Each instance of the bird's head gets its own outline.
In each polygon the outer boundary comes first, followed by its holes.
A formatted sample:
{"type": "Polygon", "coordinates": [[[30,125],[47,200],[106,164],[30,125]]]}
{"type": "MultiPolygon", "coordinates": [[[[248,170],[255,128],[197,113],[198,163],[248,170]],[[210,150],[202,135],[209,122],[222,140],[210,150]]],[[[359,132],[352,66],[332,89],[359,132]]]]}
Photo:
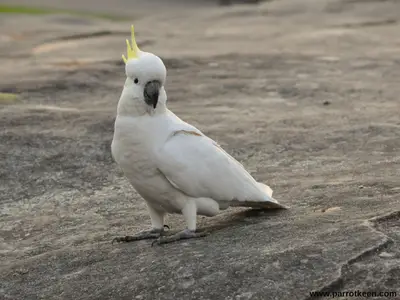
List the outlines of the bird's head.
{"type": "Polygon", "coordinates": [[[157,56],[149,52],[141,51],[137,46],[134,33],[134,28],[132,25],[131,30],[131,44],[127,39],[127,57],[122,55],[125,65],[125,72],[127,76],[122,94],[118,106],[118,113],[138,115],[148,114],[152,115],[157,111],[165,110],[167,97],[164,87],[167,72],[163,61],[157,56]]]}

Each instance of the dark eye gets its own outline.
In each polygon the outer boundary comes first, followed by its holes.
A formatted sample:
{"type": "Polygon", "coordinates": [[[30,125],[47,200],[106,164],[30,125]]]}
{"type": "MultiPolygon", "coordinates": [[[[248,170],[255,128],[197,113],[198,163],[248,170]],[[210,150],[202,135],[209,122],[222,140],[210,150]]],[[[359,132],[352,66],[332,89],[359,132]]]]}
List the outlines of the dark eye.
{"type": "Polygon", "coordinates": [[[135,85],[136,84],[139,82],[138,78],[135,78],[134,81],[135,85]]]}

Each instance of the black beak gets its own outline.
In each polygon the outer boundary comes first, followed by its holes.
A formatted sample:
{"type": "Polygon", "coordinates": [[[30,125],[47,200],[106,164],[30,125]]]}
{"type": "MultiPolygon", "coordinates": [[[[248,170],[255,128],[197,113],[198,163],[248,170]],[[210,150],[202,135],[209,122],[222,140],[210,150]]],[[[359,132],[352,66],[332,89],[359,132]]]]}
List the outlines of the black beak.
{"type": "Polygon", "coordinates": [[[159,95],[159,91],[161,87],[161,83],[159,81],[153,80],[155,81],[150,81],[146,83],[144,90],[144,99],[146,103],[147,104],[153,106],[153,108],[156,108],[158,101],[159,95]]]}

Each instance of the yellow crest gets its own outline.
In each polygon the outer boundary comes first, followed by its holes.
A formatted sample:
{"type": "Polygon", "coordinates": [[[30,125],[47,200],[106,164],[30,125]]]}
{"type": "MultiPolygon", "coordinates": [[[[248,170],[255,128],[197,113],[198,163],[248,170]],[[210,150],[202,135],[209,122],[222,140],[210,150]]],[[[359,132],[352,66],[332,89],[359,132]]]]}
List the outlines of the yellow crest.
{"type": "Polygon", "coordinates": [[[127,58],[123,55],[122,54],[122,58],[125,63],[126,64],[129,59],[134,59],[138,58],[138,55],[140,50],[137,45],[136,42],[134,32],[134,27],[135,26],[131,25],[131,44],[128,39],[126,40],[127,48],[127,58]]]}

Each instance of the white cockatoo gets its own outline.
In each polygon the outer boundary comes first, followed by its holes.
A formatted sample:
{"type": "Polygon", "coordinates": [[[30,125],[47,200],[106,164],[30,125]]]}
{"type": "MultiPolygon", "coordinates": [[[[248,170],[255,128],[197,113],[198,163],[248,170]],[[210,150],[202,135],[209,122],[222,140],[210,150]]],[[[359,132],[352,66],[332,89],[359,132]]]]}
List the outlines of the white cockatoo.
{"type": "Polygon", "coordinates": [[[133,25],[131,43],[127,39],[127,57],[122,56],[125,63],[126,81],[118,103],[114,134],[111,147],[113,157],[123,171],[127,179],[146,202],[151,220],[152,228],[136,235],[114,238],[117,242],[154,238],[157,245],[179,240],[204,236],[205,233],[196,232],[196,215],[214,216],[231,206],[239,206],[261,208],[286,208],[273,199],[271,187],[257,181],[247,172],[243,166],[221,148],[217,143],[205,135],[197,128],[183,121],[167,108],[167,95],[165,90],[166,76],[166,68],[162,60],[152,53],[141,51],[136,44],[133,25]],[[186,222],[187,228],[179,233],[166,236],[164,232],[164,217],[166,213],[182,214],[186,222]]]}

